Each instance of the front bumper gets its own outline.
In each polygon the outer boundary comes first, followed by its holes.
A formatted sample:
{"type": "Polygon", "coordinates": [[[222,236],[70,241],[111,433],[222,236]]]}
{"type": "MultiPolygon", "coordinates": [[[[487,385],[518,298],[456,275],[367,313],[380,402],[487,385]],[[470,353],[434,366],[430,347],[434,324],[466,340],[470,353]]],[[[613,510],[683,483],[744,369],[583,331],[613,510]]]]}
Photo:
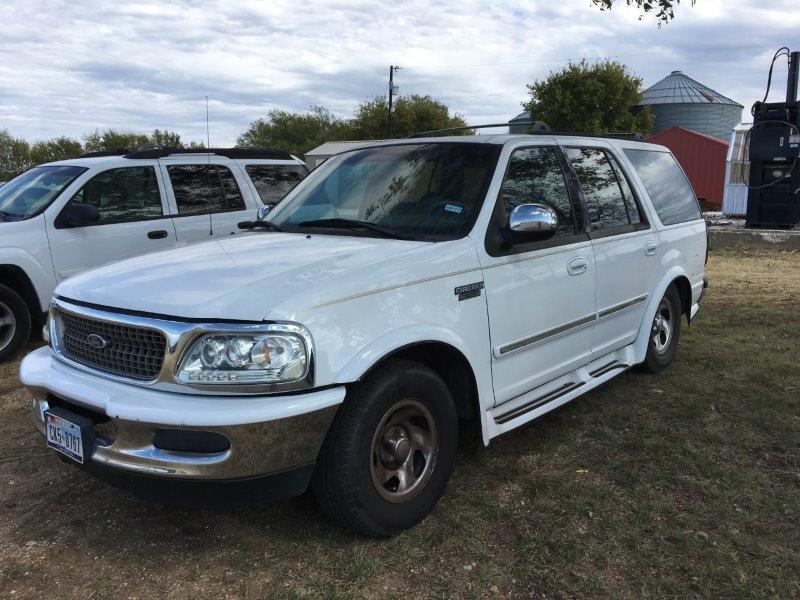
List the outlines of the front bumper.
{"type": "Polygon", "coordinates": [[[32,405],[33,419],[38,430],[44,435],[43,413],[48,406],[57,405],[90,417],[96,422],[97,439],[89,455],[86,468],[99,474],[136,475],[154,479],[233,483],[294,470],[309,474],[334,415],[345,394],[343,387],[283,396],[215,396],[166,392],[109,380],[74,368],[59,361],[47,347],[27,355],[20,366],[20,379],[33,395],[32,405]],[[154,439],[157,433],[164,430],[206,432],[229,440],[228,448],[220,451],[177,451],[157,446],[154,439]]]}

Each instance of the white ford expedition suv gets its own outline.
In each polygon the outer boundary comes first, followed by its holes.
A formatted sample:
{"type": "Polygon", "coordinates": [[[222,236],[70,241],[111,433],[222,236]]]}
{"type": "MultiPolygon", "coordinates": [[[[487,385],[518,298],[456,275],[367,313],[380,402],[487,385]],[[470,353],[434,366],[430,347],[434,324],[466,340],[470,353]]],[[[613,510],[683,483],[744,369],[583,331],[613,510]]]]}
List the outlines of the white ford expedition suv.
{"type": "Polygon", "coordinates": [[[411,139],[378,144],[333,156],[298,185],[274,210],[253,223],[254,234],[133,258],[74,277],[58,285],[49,313],[50,345],[26,356],[20,378],[33,395],[32,416],[46,443],[68,461],[112,483],[163,501],[206,504],[297,495],[311,487],[324,509],[360,533],[383,537],[415,525],[435,506],[452,472],[460,419],[478,423],[484,443],[578,397],[636,365],[657,373],[675,358],[682,319],[694,317],[705,286],[706,231],[696,198],[681,168],[665,147],[623,139],[542,134],[411,139]]]}
{"type": "Polygon", "coordinates": [[[0,187],[0,362],[9,359],[25,344],[31,331],[40,330],[56,284],[75,274],[112,261],[217,237],[228,237],[239,232],[238,223],[255,218],[259,206],[276,203],[309,172],[302,162],[286,153],[264,148],[202,150],[160,149],[128,153],[103,153],[37,166],[0,187]]]}

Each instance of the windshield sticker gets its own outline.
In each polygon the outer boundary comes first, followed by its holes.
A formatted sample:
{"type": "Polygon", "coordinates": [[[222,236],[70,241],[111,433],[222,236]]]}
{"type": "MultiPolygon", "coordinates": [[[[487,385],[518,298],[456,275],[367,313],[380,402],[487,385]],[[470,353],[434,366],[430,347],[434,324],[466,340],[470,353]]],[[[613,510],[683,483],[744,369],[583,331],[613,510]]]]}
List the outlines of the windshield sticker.
{"type": "Polygon", "coordinates": [[[449,204],[445,204],[444,209],[445,211],[452,212],[457,214],[461,214],[463,212],[464,208],[465,207],[454,204],[451,204],[447,203],[449,204]]]}

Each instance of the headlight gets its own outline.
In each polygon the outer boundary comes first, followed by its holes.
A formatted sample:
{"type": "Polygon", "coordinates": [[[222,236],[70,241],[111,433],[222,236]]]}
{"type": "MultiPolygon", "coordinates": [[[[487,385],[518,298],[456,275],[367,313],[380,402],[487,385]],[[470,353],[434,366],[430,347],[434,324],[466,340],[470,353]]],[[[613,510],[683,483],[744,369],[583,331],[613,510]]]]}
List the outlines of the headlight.
{"type": "Polygon", "coordinates": [[[181,360],[177,375],[178,380],[187,384],[230,384],[285,383],[301,380],[308,375],[310,361],[308,344],[305,337],[297,333],[278,331],[269,331],[260,333],[205,334],[192,344],[181,360]]]}

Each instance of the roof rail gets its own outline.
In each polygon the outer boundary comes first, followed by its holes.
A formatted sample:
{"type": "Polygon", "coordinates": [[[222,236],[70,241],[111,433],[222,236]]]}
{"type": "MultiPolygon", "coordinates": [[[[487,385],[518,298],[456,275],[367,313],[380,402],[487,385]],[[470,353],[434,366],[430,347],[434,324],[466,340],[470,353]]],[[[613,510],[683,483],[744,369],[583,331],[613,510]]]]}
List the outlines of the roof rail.
{"type": "Polygon", "coordinates": [[[119,150],[101,151],[97,151],[85,153],[79,156],[78,158],[92,158],[99,157],[122,156],[127,154],[131,151],[127,149],[117,149],[119,150]]]}
{"type": "Polygon", "coordinates": [[[142,150],[125,153],[125,158],[132,159],[156,159],[178,154],[213,154],[234,159],[252,158],[257,159],[291,160],[292,156],[287,152],[273,148],[263,147],[206,148],[188,148],[167,147],[161,148],[142,150]]]}
{"type": "Polygon", "coordinates": [[[507,123],[489,124],[439,129],[414,133],[408,138],[431,137],[436,134],[463,131],[470,131],[475,129],[527,125],[531,125],[531,133],[551,133],[550,127],[545,123],[541,121],[516,121],[512,123],[507,123]]]}

